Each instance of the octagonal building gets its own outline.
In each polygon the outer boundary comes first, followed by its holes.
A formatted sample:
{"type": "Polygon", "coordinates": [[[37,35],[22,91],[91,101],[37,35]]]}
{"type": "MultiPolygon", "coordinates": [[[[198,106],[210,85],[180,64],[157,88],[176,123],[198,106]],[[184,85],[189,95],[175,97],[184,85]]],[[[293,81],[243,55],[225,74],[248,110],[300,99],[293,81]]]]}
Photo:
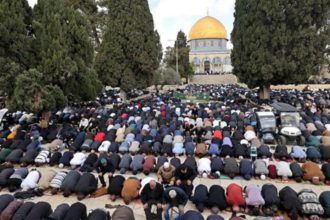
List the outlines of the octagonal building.
{"type": "Polygon", "coordinates": [[[190,61],[194,66],[195,74],[218,74],[229,73],[232,71],[231,60],[230,56],[231,50],[227,48],[228,39],[228,35],[226,29],[222,23],[214,17],[210,16],[205,16],[197,21],[192,27],[189,34],[188,38],[188,42],[190,47],[190,52],[189,57],[190,61]]]}

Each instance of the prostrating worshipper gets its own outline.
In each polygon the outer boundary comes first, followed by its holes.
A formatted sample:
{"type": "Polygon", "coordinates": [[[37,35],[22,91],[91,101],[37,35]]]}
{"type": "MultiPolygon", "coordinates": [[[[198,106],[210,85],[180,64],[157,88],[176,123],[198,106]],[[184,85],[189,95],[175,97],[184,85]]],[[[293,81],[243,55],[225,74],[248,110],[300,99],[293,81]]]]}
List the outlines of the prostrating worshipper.
{"type": "Polygon", "coordinates": [[[171,165],[170,164],[169,162],[165,162],[163,166],[160,167],[157,173],[158,180],[161,184],[165,184],[174,185],[175,177],[175,167],[171,165]]]}
{"type": "Polygon", "coordinates": [[[59,205],[58,205],[54,211],[48,218],[50,220],[59,220],[64,219],[65,216],[70,207],[68,204],[64,203],[63,203],[59,205]]]}
{"type": "Polygon", "coordinates": [[[226,199],[228,206],[230,206],[233,212],[238,212],[243,208],[245,207],[246,203],[243,195],[243,191],[242,187],[234,183],[233,183],[229,185],[228,186],[226,192],[226,199]]]}
{"type": "Polygon", "coordinates": [[[139,181],[136,177],[131,177],[127,179],[124,182],[121,194],[121,196],[123,199],[126,205],[127,205],[131,202],[139,197],[139,191],[141,187],[140,179],[139,181]]]}
{"type": "Polygon", "coordinates": [[[228,176],[233,179],[233,178],[239,174],[239,167],[237,162],[235,158],[225,158],[224,161],[224,168],[223,170],[224,174],[228,176]]]}
{"type": "Polygon", "coordinates": [[[115,201],[116,199],[121,197],[121,194],[125,180],[125,179],[126,178],[121,175],[117,175],[115,176],[109,177],[109,180],[108,193],[110,196],[111,201],[115,201]]]}
{"type": "Polygon", "coordinates": [[[47,219],[50,214],[52,213],[52,209],[49,203],[45,202],[37,202],[32,208],[28,214],[25,218],[25,220],[38,220],[47,219]]]}
{"type": "Polygon", "coordinates": [[[59,191],[65,178],[67,174],[67,172],[65,171],[60,171],[58,172],[57,172],[53,179],[51,181],[49,187],[50,185],[51,194],[54,195],[59,191]]]}
{"type": "Polygon", "coordinates": [[[182,215],[184,212],[184,208],[186,204],[188,201],[188,196],[181,188],[177,187],[168,187],[164,192],[163,197],[163,201],[165,205],[165,207],[164,216],[165,220],[170,220],[170,214],[169,212],[172,207],[177,207],[179,211],[179,216],[183,216],[182,215]]]}
{"type": "Polygon", "coordinates": [[[302,181],[303,177],[303,172],[301,167],[297,162],[293,162],[291,163],[290,164],[290,168],[292,172],[292,177],[295,181],[299,183],[300,182],[302,181]]]}
{"type": "Polygon", "coordinates": [[[63,220],[87,220],[87,209],[86,207],[83,203],[77,202],[73,204],[72,204],[68,210],[67,211],[63,220]]]}
{"type": "Polygon", "coordinates": [[[78,171],[72,170],[66,175],[62,183],[60,188],[63,192],[63,196],[66,197],[70,196],[71,194],[71,193],[75,192],[75,187],[79,180],[81,175],[78,171]]]}
{"type": "Polygon", "coordinates": [[[299,212],[300,214],[302,210],[302,205],[300,199],[299,199],[297,194],[291,187],[287,186],[285,187],[279,191],[279,196],[281,201],[280,205],[282,210],[288,213],[290,219],[295,220],[297,220],[299,216],[299,212]]]}
{"type": "Polygon", "coordinates": [[[155,219],[160,220],[162,219],[162,206],[163,192],[164,190],[162,185],[154,180],[152,180],[144,186],[140,194],[141,201],[142,201],[146,217],[147,220],[151,220],[155,219]],[[151,211],[153,206],[155,206],[157,211],[154,215],[151,211]]]}
{"type": "Polygon", "coordinates": [[[227,204],[226,200],[225,191],[220,185],[212,185],[209,190],[208,196],[208,200],[207,205],[211,210],[212,213],[214,214],[218,214],[219,211],[222,211],[226,209],[227,208],[227,204]]]}
{"type": "Polygon", "coordinates": [[[265,201],[265,205],[263,207],[263,213],[268,216],[275,216],[280,204],[280,199],[278,195],[278,191],[275,185],[271,184],[264,184],[262,187],[261,191],[262,197],[263,197],[265,201]]]}
{"type": "Polygon", "coordinates": [[[21,185],[22,191],[26,191],[31,189],[35,189],[38,185],[39,180],[41,177],[41,173],[37,170],[33,168],[28,174],[24,180],[22,181],[21,185]]]}
{"type": "Polygon", "coordinates": [[[95,168],[97,172],[101,183],[104,188],[106,185],[104,178],[104,176],[107,172],[109,174],[107,175],[111,177],[115,171],[115,166],[114,168],[111,162],[109,157],[107,156],[102,156],[104,157],[99,157],[99,158],[95,165],[95,168]]]}
{"type": "Polygon", "coordinates": [[[93,174],[89,173],[84,173],[80,176],[79,180],[76,185],[75,190],[78,200],[82,200],[83,199],[87,196],[93,192],[97,189],[98,181],[98,180],[93,174]]]}
{"type": "Polygon", "coordinates": [[[246,199],[246,203],[247,207],[251,210],[251,214],[255,216],[257,216],[260,214],[261,208],[265,203],[265,202],[262,196],[260,187],[252,183],[253,184],[249,184],[245,189],[246,199]]]}
{"type": "Polygon", "coordinates": [[[191,201],[195,204],[196,208],[199,212],[203,212],[205,207],[206,205],[207,207],[208,197],[208,190],[206,186],[202,184],[198,184],[200,185],[197,185],[194,191],[194,195],[192,196],[191,201]]]}
{"type": "Polygon", "coordinates": [[[292,176],[292,172],[290,168],[290,164],[288,162],[284,161],[281,161],[276,164],[277,171],[277,175],[282,178],[283,183],[284,182],[287,182],[290,177],[292,176]]]}
{"type": "Polygon", "coordinates": [[[325,180],[325,177],[320,168],[316,163],[310,161],[306,161],[302,166],[303,175],[303,179],[306,181],[310,181],[314,184],[318,185],[319,184],[325,180]]]}

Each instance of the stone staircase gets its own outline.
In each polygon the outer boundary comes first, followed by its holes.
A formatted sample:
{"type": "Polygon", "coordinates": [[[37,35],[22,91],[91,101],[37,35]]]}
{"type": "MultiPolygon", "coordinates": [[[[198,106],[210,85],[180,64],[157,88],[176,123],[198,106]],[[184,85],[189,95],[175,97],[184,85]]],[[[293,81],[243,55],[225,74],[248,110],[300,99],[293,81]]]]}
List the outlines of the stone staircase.
{"type": "Polygon", "coordinates": [[[195,75],[191,81],[190,83],[193,84],[234,84],[238,83],[238,80],[236,76],[232,74],[228,74],[224,75],[195,75]]]}

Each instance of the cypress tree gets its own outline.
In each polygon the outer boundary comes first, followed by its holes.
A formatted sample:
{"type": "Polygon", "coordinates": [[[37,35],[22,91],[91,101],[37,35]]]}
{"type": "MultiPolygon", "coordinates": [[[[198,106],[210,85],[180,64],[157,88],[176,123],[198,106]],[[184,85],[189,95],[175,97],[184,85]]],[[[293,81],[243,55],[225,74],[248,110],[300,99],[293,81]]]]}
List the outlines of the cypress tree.
{"type": "Polygon", "coordinates": [[[5,0],[0,0],[0,72],[0,94],[10,96],[13,91],[13,84],[15,84],[16,77],[23,71],[28,69],[35,64],[35,52],[33,47],[34,39],[29,33],[27,28],[32,24],[32,10],[29,6],[27,0],[13,0],[9,1],[5,0]]]}
{"type": "Polygon", "coordinates": [[[109,85],[115,87],[119,87],[124,91],[129,91],[133,88],[144,88],[151,85],[153,80],[153,74],[158,67],[160,62],[160,48],[159,35],[154,30],[153,18],[151,14],[147,0],[124,0],[118,1],[112,0],[107,3],[108,10],[107,29],[95,61],[95,68],[99,77],[104,85],[109,85]]]}
{"type": "Polygon", "coordinates": [[[234,47],[232,54],[233,71],[241,81],[246,83],[250,87],[260,87],[262,91],[269,90],[270,85],[294,83],[301,83],[305,81],[313,74],[319,73],[319,68],[324,62],[324,55],[329,35],[326,19],[329,14],[330,2],[327,0],[306,0],[302,1],[296,0],[274,0],[262,1],[254,0],[248,1],[240,0],[236,0],[235,5],[235,17],[234,28],[232,34],[232,40],[234,47]]]}

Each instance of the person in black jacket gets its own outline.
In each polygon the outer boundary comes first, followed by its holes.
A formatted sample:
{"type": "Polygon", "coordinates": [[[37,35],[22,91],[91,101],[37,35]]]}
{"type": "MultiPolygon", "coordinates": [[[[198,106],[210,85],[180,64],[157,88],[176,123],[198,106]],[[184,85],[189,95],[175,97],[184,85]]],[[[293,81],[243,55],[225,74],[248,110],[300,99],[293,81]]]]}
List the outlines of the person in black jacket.
{"type": "Polygon", "coordinates": [[[105,212],[104,210],[100,209],[95,209],[89,214],[87,219],[90,220],[110,220],[111,218],[109,212],[105,212]]]}
{"type": "Polygon", "coordinates": [[[197,209],[199,212],[203,212],[204,211],[204,207],[207,205],[208,197],[208,190],[206,186],[202,184],[199,184],[195,189],[193,197],[192,196],[191,201],[195,204],[197,209]]]}
{"type": "Polygon", "coordinates": [[[52,209],[49,203],[45,202],[39,202],[35,204],[29,213],[26,217],[25,220],[38,220],[47,219],[48,216],[52,213],[52,209]]]}
{"type": "Polygon", "coordinates": [[[35,203],[31,202],[26,202],[22,204],[18,210],[17,209],[13,217],[12,216],[12,220],[24,220],[28,214],[32,209],[35,205],[35,203]]]}
{"type": "Polygon", "coordinates": [[[78,199],[78,200],[82,200],[83,199],[88,195],[93,192],[97,189],[98,181],[93,174],[89,173],[83,173],[79,179],[75,188],[75,192],[77,193],[78,199]]]}
{"type": "Polygon", "coordinates": [[[264,214],[268,215],[269,216],[274,216],[278,209],[278,207],[280,204],[280,199],[278,195],[278,191],[276,187],[272,184],[264,184],[262,187],[261,194],[265,201],[265,204],[263,208],[264,210],[263,209],[264,214]]]}
{"type": "Polygon", "coordinates": [[[328,163],[324,163],[326,164],[323,164],[321,169],[325,177],[325,183],[328,185],[330,185],[330,164],[328,163]]]}
{"type": "Polygon", "coordinates": [[[209,195],[207,203],[208,206],[211,210],[213,214],[217,214],[220,210],[224,210],[227,208],[227,204],[226,200],[225,191],[220,185],[212,185],[209,190],[209,195]]]}
{"type": "Polygon", "coordinates": [[[60,188],[63,192],[63,196],[66,197],[68,197],[71,193],[75,191],[75,188],[79,180],[81,175],[78,171],[72,170],[66,175],[62,183],[60,188]]]}
{"type": "Polygon", "coordinates": [[[303,178],[303,172],[301,166],[296,162],[292,162],[294,163],[290,163],[290,168],[292,172],[292,178],[297,182],[301,182],[303,178]]]}
{"type": "Polygon", "coordinates": [[[287,212],[289,213],[289,217],[293,220],[299,219],[298,218],[300,212],[301,214],[302,209],[302,205],[300,199],[299,199],[297,194],[291,187],[287,186],[285,187],[279,191],[279,195],[281,203],[280,204],[282,209],[287,212]]]}
{"type": "Polygon", "coordinates": [[[35,159],[38,155],[38,151],[35,149],[30,149],[28,150],[27,150],[23,157],[20,159],[21,167],[26,167],[26,166],[34,164],[34,161],[35,159]]]}
{"type": "Polygon", "coordinates": [[[325,191],[321,193],[319,197],[319,201],[322,206],[324,209],[324,217],[329,218],[330,216],[330,191],[325,191]]]}
{"type": "Polygon", "coordinates": [[[72,204],[70,208],[68,210],[63,220],[87,220],[87,209],[85,205],[79,202],[72,204]]]}
{"type": "Polygon", "coordinates": [[[101,156],[103,157],[99,157],[99,158],[95,165],[95,168],[97,172],[101,183],[104,188],[106,185],[104,178],[104,175],[107,173],[109,173],[108,176],[111,177],[115,171],[115,168],[114,168],[112,163],[109,157],[104,155],[101,156]]]}
{"type": "Polygon", "coordinates": [[[5,195],[0,195],[0,214],[9,204],[10,203],[15,199],[14,196],[13,196],[9,194],[3,194],[5,195]]]}
{"type": "Polygon", "coordinates": [[[151,180],[148,184],[145,185],[141,192],[141,193],[140,197],[143,204],[146,217],[147,220],[150,220],[155,219],[151,212],[152,207],[154,204],[157,208],[157,210],[156,219],[161,220],[162,218],[162,207],[163,187],[159,182],[158,184],[155,180],[151,180]]]}
{"type": "Polygon", "coordinates": [[[123,186],[125,179],[124,177],[120,175],[115,175],[117,176],[113,176],[109,177],[109,181],[108,194],[110,194],[110,198],[113,202],[114,201],[121,196],[121,194],[123,186]]]}
{"type": "Polygon", "coordinates": [[[183,163],[175,170],[175,185],[181,188],[185,191],[188,196],[191,196],[193,188],[193,181],[196,177],[197,176],[197,172],[190,167],[183,163]]]}
{"type": "Polygon", "coordinates": [[[93,153],[90,153],[86,159],[81,167],[80,166],[80,171],[83,172],[92,172],[94,168],[95,163],[97,162],[98,158],[97,154],[93,153]]]}
{"type": "Polygon", "coordinates": [[[274,157],[277,159],[284,161],[285,161],[291,158],[291,156],[289,155],[287,147],[284,145],[277,145],[275,149],[274,157]]]}

